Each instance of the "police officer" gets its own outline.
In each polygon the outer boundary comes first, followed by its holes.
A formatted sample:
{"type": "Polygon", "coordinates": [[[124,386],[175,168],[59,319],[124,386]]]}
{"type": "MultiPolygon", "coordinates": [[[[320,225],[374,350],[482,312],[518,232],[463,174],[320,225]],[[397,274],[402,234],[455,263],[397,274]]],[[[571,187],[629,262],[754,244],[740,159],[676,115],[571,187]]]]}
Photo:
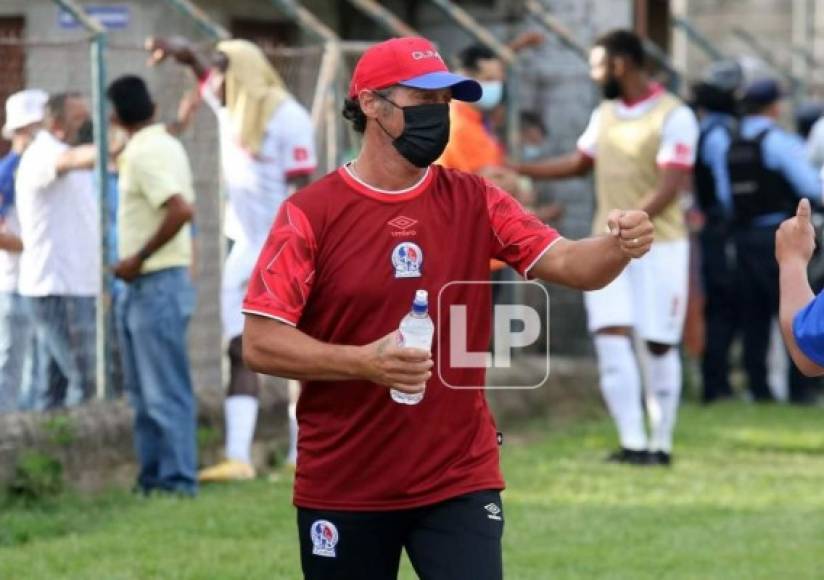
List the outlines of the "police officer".
{"type": "Polygon", "coordinates": [[[730,228],[732,215],[730,210],[718,201],[717,190],[730,185],[726,162],[726,154],[737,126],[735,92],[741,82],[741,69],[736,62],[727,62],[711,69],[702,81],[693,87],[693,105],[699,118],[700,132],[694,169],[694,190],[697,203],[705,218],[704,226],[700,234],[702,279],[704,287],[705,349],[702,362],[703,402],[708,403],[733,396],[729,379],[729,350],[737,329],[736,300],[734,280],[735,254],[730,228]]]}
{"type": "MultiPolygon", "coordinates": [[[[746,89],[742,99],[743,118],[727,152],[730,187],[717,187],[718,200],[732,212],[737,261],[735,286],[744,345],[744,365],[752,395],[756,401],[771,401],[772,397],[767,382],[766,358],[772,320],[777,314],[779,302],[778,290],[779,276],[775,255],[775,233],[780,223],[795,213],[799,198],[807,198],[820,205],[822,194],[822,184],[819,175],[806,159],[803,140],[777,126],[782,96],[780,85],[770,78],[753,81],[746,89]]],[[[797,403],[808,403],[813,399],[812,384],[791,365],[790,380],[790,401],[797,403]]]]}

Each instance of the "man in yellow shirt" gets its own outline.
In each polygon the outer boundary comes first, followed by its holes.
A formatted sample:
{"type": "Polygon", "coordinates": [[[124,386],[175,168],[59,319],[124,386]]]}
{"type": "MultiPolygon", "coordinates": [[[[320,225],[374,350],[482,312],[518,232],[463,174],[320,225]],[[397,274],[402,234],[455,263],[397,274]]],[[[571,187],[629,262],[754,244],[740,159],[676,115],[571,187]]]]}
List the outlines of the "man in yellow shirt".
{"type": "Polygon", "coordinates": [[[129,141],[119,158],[118,260],[113,273],[128,284],[117,303],[117,322],[124,373],[124,387],[135,410],[135,444],[140,466],[136,488],[146,494],[157,491],[193,495],[197,489],[196,432],[196,403],[193,392],[187,349],[187,327],[194,309],[195,293],[188,275],[192,257],[190,222],[193,216],[194,189],[190,164],[182,144],[154,120],[155,106],[143,80],[135,76],[124,76],[111,83],[107,95],[113,106],[113,121],[127,132],[129,141]]]}

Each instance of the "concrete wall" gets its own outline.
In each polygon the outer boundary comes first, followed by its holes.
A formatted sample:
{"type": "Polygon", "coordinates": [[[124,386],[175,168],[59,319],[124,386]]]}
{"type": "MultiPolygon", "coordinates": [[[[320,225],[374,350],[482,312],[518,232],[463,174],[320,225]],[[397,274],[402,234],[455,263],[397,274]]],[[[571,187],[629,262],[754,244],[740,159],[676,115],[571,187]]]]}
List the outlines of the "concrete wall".
{"type": "MultiPolygon", "coordinates": [[[[16,464],[25,452],[39,450],[60,461],[63,466],[66,480],[72,487],[93,490],[104,489],[113,485],[133,485],[136,472],[132,436],[132,412],[124,400],[116,401],[98,401],[66,411],[40,414],[25,413],[0,415],[0,487],[14,476],[16,464]],[[56,444],[47,427],[60,417],[68,435],[64,444],[56,444]]],[[[527,418],[543,417],[551,424],[562,424],[602,414],[595,367],[589,359],[558,357],[552,361],[552,374],[545,384],[535,390],[512,390],[488,391],[488,397],[499,427],[504,433],[527,418]]],[[[288,438],[286,420],[286,401],[281,395],[286,389],[269,389],[264,391],[253,450],[253,459],[257,467],[264,472],[281,463],[285,455],[288,438]]],[[[209,465],[221,456],[223,437],[223,393],[221,389],[203,388],[198,391],[199,457],[201,465],[209,465]]],[[[498,384],[527,384],[536,382],[543,373],[543,360],[528,360],[512,371],[519,375],[514,381],[504,373],[492,374],[492,380],[498,384]]]]}
{"type": "MultiPolygon", "coordinates": [[[[815,27],[806,32],[808,18],[812,18],[814,12],[822,13],[820,8],[816,11],[809,9],[822,2],[817,1],[769,0],[675,0],[672,12],[686,16],[725,56],[742,60],[751,77],[766,74],[777,75],[784,71],[789,72],[793,70],[805,80],[812,80],[813,70],[799,64],[789,47],[794,43],[813,49],[815,27]],[[772,68],[745,42],[733,33],[735,27],[741,27],[758,39],[777,62],[777,70],[772,68]]],[[[698,77],[710,61],[709,57],[694,44],[687,41],[683,33],[675,29],[674,61],[684,69],[690,78],[698,77]]]]}

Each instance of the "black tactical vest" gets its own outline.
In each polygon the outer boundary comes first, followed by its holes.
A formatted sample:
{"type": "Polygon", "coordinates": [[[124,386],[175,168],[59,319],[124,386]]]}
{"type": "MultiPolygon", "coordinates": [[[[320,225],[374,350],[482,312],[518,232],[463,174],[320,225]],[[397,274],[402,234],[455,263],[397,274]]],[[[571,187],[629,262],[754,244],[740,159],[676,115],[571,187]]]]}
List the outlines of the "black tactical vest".
{"type": "Polygon", "coordinates": [[[778,212],[793,214],[797,201],[793,186],[780,172],[767,168],[763,162],[762,142],[772,129],[768,127],[751,139],[746,139],[738,132],[734,137],[727,154],[727,160],[735,218],[735,222],[740,225],[748,225],[755,217],[778,212]]]}

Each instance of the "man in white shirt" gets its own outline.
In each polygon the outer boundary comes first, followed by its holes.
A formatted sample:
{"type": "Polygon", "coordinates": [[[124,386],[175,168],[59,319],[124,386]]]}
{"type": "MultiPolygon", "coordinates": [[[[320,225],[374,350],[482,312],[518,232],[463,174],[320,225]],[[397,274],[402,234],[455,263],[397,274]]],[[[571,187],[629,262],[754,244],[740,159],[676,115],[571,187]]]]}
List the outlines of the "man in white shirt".
{"type": "Polygon", "coordinates": [[[39,131],[21,159],[16,180],[17,206],[23,250],[20,262],[19,292],[27,301],[36,335],[36,364],[28,390],[35,396],[34,409],[45,409],[72,405],[91,397],[95,391],[95,305],[100,280],[99,211],[92,170],[95,158],[94,145],[76,146],[80,131],[90,118],[88,103],[79,93],[63,93],[51,97],[47,103],[44,129],[39,131]]]}
{"type": "MultiPolygon", "coordinates": [[[[220,133],[220,151],[223,183],[226,191],[225,234],[233,242],[224,266],[222,289],[222,311],[223,333],[229,345],[230,377],[225,409],[226,425],[226,461],[202,471],[199,480],[207,482],[229,481],[254,477],[251,449],[258,409],[259,377],[243,363],[241,338],[243,327],[242,303],[255,262],[266,240],[278,209],[292,190],[306,184],[317,164],[314,143],[314,131],[309,114],[287,90],[281,78],[257,46],[245,40],[221,41],[210,60],[199,54],[184,38],[151,39],[148,46],[156,62],[169,56],[191,68],[199,81],[202,98],[216,114],[220,133]]],[[[294,466],[296,455],[297,422],[296,417],[297,383],[291,380],[289,410],[290,450],[286,461],[294,466]]]]}

